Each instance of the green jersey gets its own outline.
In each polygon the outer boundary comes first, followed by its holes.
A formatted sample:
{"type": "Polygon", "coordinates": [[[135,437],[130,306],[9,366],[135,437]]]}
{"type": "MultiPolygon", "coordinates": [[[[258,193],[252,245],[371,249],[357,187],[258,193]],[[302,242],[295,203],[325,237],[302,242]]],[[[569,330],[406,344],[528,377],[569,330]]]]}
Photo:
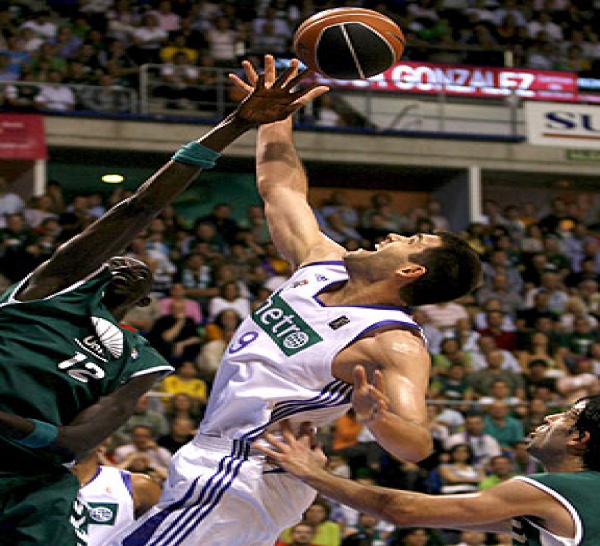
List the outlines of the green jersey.
{"type": "MultiPolygon", "coordinates": [[[[60,425],[69,424],[78,413],[97,402],[99,398],[112,392],[134,377],[157,372],[168,372],[173,369],[138,333],[121,327],[102,302],[104,290],[111,278],[108,268],[102,267],[92,275],[45,299],[21,302],[17,296],[27,279],[9,289],[0,296],[0,410],[60,425]]],[[[0,437],[0,546],[29,546],[45,544],[56,546],[73,546],[86,543],[80,529],[81,517],[77,514],[75,501],[79,487],[77,479],[60,463],[64,461],[41,450],[29,449],[0,437]]]]}
{"type": "Polygon", "coordinates": [[[568,510],[572,517],[575,524],[575,535],[572,539],[556,535],[539,525],[535,518],[521,517],[513,519],[513,544],[521,546],[597,546],[600,542],[600,520],[597,513],[598,491],[600,487],[600,473],[595,471],[585,471],[568,473],[543,473],[520,476],[515,478],[538,488],[552,496],[568,510]]]}
{"type": "Polygon", "coordinates": [[[153,349],[141,335],[120,326],[102,302],[104,290],[111,278],[108,268],[104,267],[89,277],[45,299],[21,302],[15,296],[27,279],[6,291],[0,298],[0,410],[46,421],[58,425],[68,424],[79,412],[96,402],[99,398],[116,390],[131,378],[150,373],[171,371],[172,367],[153,349]]]}

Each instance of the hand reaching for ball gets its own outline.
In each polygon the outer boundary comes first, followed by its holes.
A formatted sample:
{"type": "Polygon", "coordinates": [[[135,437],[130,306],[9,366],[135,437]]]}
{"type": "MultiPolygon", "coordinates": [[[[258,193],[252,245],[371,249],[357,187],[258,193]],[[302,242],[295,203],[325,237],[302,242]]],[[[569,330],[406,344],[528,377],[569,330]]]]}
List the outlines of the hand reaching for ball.
{"type": "Polygon", "coordinates": [[[244,69],[247,83],[235,74],[230,74],[229,77],[236,87],[247,95],[234,113],[237,118],[254,125],[269,123],[283,120],[308,103],[328,91],[328,87],[313,83],[302,89],[294,90],[300,81],[310,73],[308,70],[299,73],[298,67],[299,63],[297,59],[292,59],[290,66],[278,76],[276,70],[274,57],[266,54],[264,72],[258,74],[253,65],[248,61],[243,61],[242,65],[244,69]]]}

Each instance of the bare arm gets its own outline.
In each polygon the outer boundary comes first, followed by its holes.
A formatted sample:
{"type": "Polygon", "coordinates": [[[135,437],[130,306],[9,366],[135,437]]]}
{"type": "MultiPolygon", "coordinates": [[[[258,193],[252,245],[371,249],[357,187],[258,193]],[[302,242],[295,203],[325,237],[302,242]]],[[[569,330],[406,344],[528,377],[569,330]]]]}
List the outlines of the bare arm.
{"type": "Polygon", "coordinates": [[[160,486],[148,476],[144,474],[132,473],[131,478],[133,493],[135,516],[137,519],[151,508],[157,504],[162,491],[160,486]]]}
{"type": "MultiPolygon", "coordinates": [[[[148,374],[130,380],[123,386],[107,396],[100,398],[98,402],[82,411],[69,425],[59,426],[58,436],[52,444],[45,449],[49,451],[61,453],[71,459],[81,459],[122,425],[132,413],[136,402],[141,395],[148,391],[158,378],[158,374],[148,374]]],[[[34,424],[31,420],[12,414],[0,411],[0,434],[11,440],[20,440],[34,431],[34,424]]]]}
{"type": "Polygon", "coordinates": [[[283,423],[283,437],[281,441],[270,435],[265,435],[272,448],[257,443],[255,446],[283,468],[314,488],[325,496],[336,500],[361,512],[366,512],[400,526],[418,526],[461,529],[478,529],[493,532],[510,532],[510,519],[517,516],[533,516],[539,518],[544,526],[563,536],[573,536],[574,528],[569,513],[560,503],[536,487],[514,479],[482,492],[460,495],[429,495],[408,491],[387,489],[382,487],[362,485],[354,481],[335,476],[323,469],[326,459],[320,448],[311,447],[315,439],[305,434],[296,439],[288,423],[283,423]]]}
{"type": "Polygon", "coordinates": [[[390,330],[372,337],[361,340],[339,355],[347,362],[347,368],[353,369],[353,377],[345,377],[335,373],[340,363],[337,358],[334,363],[334,373],[339,378],[354,383],[353,404],[358,419],[366,425],[384,449],[399,459],[415,462],[427,457],[433,448],[433,444],[427,418],[426,397],[428,386],[430,367],[429,355],[420,338],[407,331],[390,330]],[[370,385],[367,380],[366,368],[371,369],[374,384],[370,385]]]}
{"type": "MultiPolygon", "coordinates": [[[[308,190],[306,173],[294,145],[292,133],[292,118],[279,122],[261,126],[258,130],[256,167],[258,190],[265,203],[265,212],[273,241],[280,253],[295,266],[317,259],[322,259],[329,256],[340,258],[343,248],[327,238],[321,233],[315,217],[307,201],[308,190]]],[[[257,80],[257,75],[250,63],[245,62],[244,67],[249,84],[243,83],[237,76],[232,78],[235,84],[246,93],[250,93],[257,80]]],[[[267,56],[265,60],[266,67],[275,62],[272,57],[267,56]]],[[[318,88],[319,95],[325,92],[327,88],[318,88]]],[[[266,73],[274,77],[274,64],[272,70],[266,73]]]]}
{"type": "MultiPolygon", "coordinates": [[[[81,233],[61,246],[50,260],[36,269],[28,285],[20,295],[23,300],[43,298],[67,286],[93,272],[108,259],[121,251],[140,233],[161,210],[171,203],[173,199],[188,187],[201,171],[199,167],[175,161],[169,161],[142,185],[133,196],[119,203],[81,233]]],[[[298,82],[296,62],[276,79],[274,61],[271,56],[265,67],[265,74],[258,77],[250,93],[234,112],[196,142],[219,153],[243,134],[256,126],[285,119],[302,106],[324,92],[326,88],[311,86],[301,91],[292,91],[298,82]]]]}

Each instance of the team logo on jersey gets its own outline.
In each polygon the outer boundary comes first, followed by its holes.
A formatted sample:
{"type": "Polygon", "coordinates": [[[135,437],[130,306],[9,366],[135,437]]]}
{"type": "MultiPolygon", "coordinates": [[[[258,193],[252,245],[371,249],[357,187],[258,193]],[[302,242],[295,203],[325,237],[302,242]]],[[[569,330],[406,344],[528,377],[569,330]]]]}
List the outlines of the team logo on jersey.
{"type": "Polygon", "coordinates": [[[343,315],[335,319],[329,323],[329,327],[334,330],[336,330],[349,323],[350,321],[347,316],[343,315]]]}
{"type": "Polygon", "coordinates": [[[118,503],[97,503],[91,502],[88,503],[90,507],[88,513],[88,524],[114,525],[118,510],[118,503]]]}
{"type": "Polygon", "coordinates": [[[100,342],[110,353],[115,358],[122,357],[124,341],[124,335],[122,331],[118,326],[103,318],[99,317],[91,317],[92,323],[98,336],[100,342]]]}
{"type": "Polygon", "coordinates": [[[300,286],[306,285],[310,282],[309,281],[308,279],[302,279],[304,280],[295,281],[297,282],[293,283],[292,288],[296,288],[300,286]]]}
{"type": "Polygon", "coordinates": [[[320,274],[317,274],[315,277],[317,281],[322,282],[328,281],[328,278],[320,274]]]}
{"type": "Polygon", "coordinates": [[[321,336],[310,327],[276,292],[262,305],[252,313],[252,317],[255,322],[274,342],[287,356],[291,356],[321,341],[321,336]]]}

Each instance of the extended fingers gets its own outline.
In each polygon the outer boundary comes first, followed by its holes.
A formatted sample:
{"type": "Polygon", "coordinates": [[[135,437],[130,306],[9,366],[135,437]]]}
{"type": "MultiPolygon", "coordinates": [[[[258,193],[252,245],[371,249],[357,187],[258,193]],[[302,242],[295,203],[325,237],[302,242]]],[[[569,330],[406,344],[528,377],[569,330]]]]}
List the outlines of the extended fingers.
{"type": "Polygon", "coordinates": [[[234,85],[243,91],[248,94],[252,92],[253,88],[254,89],[252,85],[250,85],[245,82],[235,74],[228,74],[229,78],[233,83],[234,85]]]}
{"type": "Polygon", "coordinates": [[[246,60],[245,59],[242,63],[246,77],[246,79],[251,83],[249,84],[255,85],[258,77],[256,70],[250,62],[246,60]]]}
{"type": "Polygon", "coordinates": [[[353,371],[354,387],[356,389],[360,389],[368,386],[367,376],[365,368],[360,365],[355,366],[353,371]]]}

